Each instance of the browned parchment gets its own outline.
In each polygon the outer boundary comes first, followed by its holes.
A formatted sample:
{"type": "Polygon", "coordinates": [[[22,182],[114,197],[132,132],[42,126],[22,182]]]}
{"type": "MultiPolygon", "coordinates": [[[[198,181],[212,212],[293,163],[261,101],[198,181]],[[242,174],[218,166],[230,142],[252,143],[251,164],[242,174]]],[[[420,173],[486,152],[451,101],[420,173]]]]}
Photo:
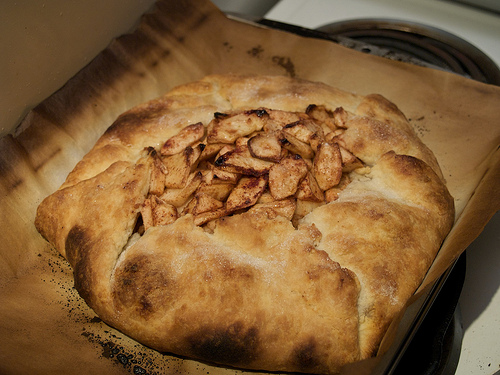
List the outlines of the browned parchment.
{"type": "MultiPolygon", "coordinates": [[[[71,270],[67,264],[36,232],[33,223],[36,208],[42,199],[58,188],[68,173],[120,113],[133,106],[163,93],[174,86],[213,73],[255,73],[287,75],[319,81],[361,94],[380,93],[399,106],[419,134],[435,153],[446,177],[457,207],[457,220],[422,288],[423,292],[479,234],[489,219],[500,208],[500,193],[497,187],[500,175],[500,122],[497,111],[500,100],[500,88],[475,82],[452,74],[412,66],[356,52],[325,41],[305,38],[228,19],[206,0],[159,1],[153,12],[144,16],[140,25],[134,33],[120,37],[56,93],[36,107],[13,134],[0,140],[0,192],[0,374],[86,373],[91,374],[161,373],[230,374],[241,372],[161,354],[144,347],[101,322],[74,291],[71,270]]],[[[369,373],[381,356],[346,369],[346,373],[369,373]]],[[[396,323],[383,346],[389,348],[396,323]]]]}

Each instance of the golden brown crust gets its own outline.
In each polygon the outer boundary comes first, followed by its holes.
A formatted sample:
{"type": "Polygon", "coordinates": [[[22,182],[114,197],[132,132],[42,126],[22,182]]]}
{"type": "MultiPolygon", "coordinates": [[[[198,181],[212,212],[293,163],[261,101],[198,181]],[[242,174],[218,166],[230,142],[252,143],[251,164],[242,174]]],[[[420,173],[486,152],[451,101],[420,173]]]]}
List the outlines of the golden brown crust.
{"type": "Polygon", "coordinates": [[[394,316],[417,287],[434,258],[438,245],[451,228],[452,223],[453,201],[438,177],[427,165],[418,159],[390,152],[383,155],[369,173],[351,183],[336,201],[318,208],[305,218],[305,223],[316,225],[322,234],[322,240],[317,248],[325,249],[330,256],[357,275],[363,288],[360,296],[359,305],[361,326],[360,345],[363,356],[370,355],[376,350],[379,339],[394,316]]]}
{"type": "Polygon", "coordinates": [[[340,360],[358,358],[357,345],[357,307],[358,284],[353,274],[342,268],[323,252],[314,248],[313,239],[306,229],[297,231],[283,218],[269,219],[261,214],[246,213],[221,220],[214,233],[210,235],[194,225],[189,215],[164,228],[156,227],[148,232],[127,251],[127,255],[118,262],[112,279],[114,303],[117,310],[122,313],[123,319],[116,323],[118,327],[149,345],[163,351],[171,351],[188,356],[241,367],[266,368],[272,361],[276,370],[296,369],[324,372],[340,360]],[[313,346],[308,348],[309,363],[304,363],[303,345],[313,342],[313,346]],[[314,304],[315,320],[310,317],[310,304],[314,304]],[[327,349],[333,344],[339,347],[338,352],[327,349]],[[324,326],[338,327],[326,332],[324,326]]]}
{"type": "MultiPolygon", "coordinates": [[[[453,222],[453,201],[444,184],[438,164],[431,151],[416,136],[398,107],[379,95],[358,96],[322,84],[283,77],[241,76],[209,76],[201,81],[181,86],[159,98],[122,114],[70,174],[62,187],[38,206],[36,229],[68,259],[74,269],[76,289],[103,320],[155,349],[241,368],[322,373],[336,372],[345,364],[374,355],[387,326],[419,285],[453,222]],[[217,159],[223,144],[211,143],[211,149],[197,146],[201,121],[216,142],[224,142],[233,136],[213,126],[214,113],[243,114],[256,134],[265,122],[266,135],[246,145],[247,133],[233,137],[244,140],[217,159]],[[165,187],[157,182],[162,170],[175,167],[185,187],[165,187]],[[145,202],[162,206],[169,216],[168,223],[155,224],[155,216],[148,217],[145,202]],[[190,160],[195,156],[208,161],[207,153],[216,158],[215,164],[197,172],[190,160]],[[201,186],[196,202],[182,206],[185,198],[201,186]],[[207,176],[216,171],[220,186],[207,185],[207,176]],[[289,171],[296,174],[290,185],[279,185],[289,171]],[[143,232],[137,230],[137,219],[151,220],[143,232]],[[184,153],[169,155],[178,144],[187,145],[184,153]],[[248,166],[246,157],[263,154],[263,158],[248,166]],[[165,141],[183,130],[187,132],[164,146],[165,141]],[[243,201],[227,195],[241,190],[243,201]],[[179,207],[179,216],[170,213],[174,203],[179,207]],[[242,171],[249,176],[233,180],[242,171]],[[328,176],[337,172],[334,183],[328,176]],[[151,188],[156,195],[149,201],[151,188]],[[276,123],[292,125],[277,128],[276,123]],[[323,160],[336,163],[334,168],[323,160]]],[[[227,117],[215,115],[218,124],[227,117]]]]}
{"type": "Polygon", "coordinates": [[[109,289],[109,276],[115,266],[116,260],[126,244],[135,224],[140,207],[148,190],[149,176],[149,165],[140,162],[136,165],[128,162],[115,162],[104,172],[73,186],[61,189],[45,199],[38,209],[35,224],[40,233],[52,243],[70,263],[74,271],[75,285],[81,295],[92,308],[100,312],[106,306],[109,289]]]}

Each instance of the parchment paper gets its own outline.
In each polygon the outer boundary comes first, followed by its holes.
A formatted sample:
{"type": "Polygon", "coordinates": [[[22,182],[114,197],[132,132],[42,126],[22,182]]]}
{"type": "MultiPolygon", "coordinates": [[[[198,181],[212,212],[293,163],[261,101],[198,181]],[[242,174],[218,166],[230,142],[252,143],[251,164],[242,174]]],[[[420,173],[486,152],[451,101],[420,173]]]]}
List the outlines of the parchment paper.
{"type": "MultiPolygon", "coordinates": [[[[214,73],[254,73],[286,75],[320,81],[359,94],[380,93],[399,106],[423,140],[436,154],[456,203],[457,221],[421,288],[423,292],[441,275],[478,235],[500,206],[500,194],[497,186],[500,175],[500,122],[499,118],[500,88],[480,83],[449,73],[417,67],[356,52],[327,41],[311,39],[228,19],[207,0],[159,1],[153,12],[144,16],[137,30],[116,40],[62,88],[35,108],[12,134],[0,140],[0,337],[0,374],[84,373],[89,374],[163,373],[168,374],[232,374],[241,372],[158,353],[139,344],[101,322],[75,292],[70,266],[36,232],[33,223],[36,208],[42,199],[57,189],[68,173],[120,113],[137,104],[160,95],[174,86],[214,73]]],[[[346,373],[369,373],[391,343],[391,334],[385,342],[380,356],[347,368],[346,373]]],[[[389,332],[397,330],[397,321],[389,332]]]]}

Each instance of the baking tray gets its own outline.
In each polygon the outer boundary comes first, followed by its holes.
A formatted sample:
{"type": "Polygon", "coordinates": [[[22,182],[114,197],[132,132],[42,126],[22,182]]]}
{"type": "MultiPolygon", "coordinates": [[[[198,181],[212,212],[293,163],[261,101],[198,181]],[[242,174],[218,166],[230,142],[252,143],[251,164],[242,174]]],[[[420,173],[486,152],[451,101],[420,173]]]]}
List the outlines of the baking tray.
{"type": "Polygon", "coordinates": [[[275,28],[247,20],[239,22],[229,20],[205,0],[159,1],[161,12],[145,15],[137,32],[121,36],[56,93],[35,108],[12,136],[2,138],[1,169],[2,213],[0,220],[9,230],[2,235],[1,267],[6,285],[0,285],[2,300],[0,332],[2,336],[0,370],[1,374],[78,373],[82,367],[89,373],[125,374],[133,372],[139,360],[143,369],[153,368],[158,373],[233,373],[233,370],[154,352],[107,326],[77,297],[72,286],[71,271],[61,257],[57,257],[33,230],[33,214],[40,200],[54,190],[94,141],[116,116],[132,106],[159,95],[171,87],[209,74],[226,72],[284,74],[322,81],[350,91],[363,93],[378,92],[401,103],[403,111],[416,121],[417,129],[437,155],[457,202],[457,222],[440,252],[401,324],[397,321],[390,327],[379,356],[346,367],[346,374],[396,373],[415,339],[455,272],[450,265],[479,234],[490,217],[500,205],[497,183],[500,172],[496,107],[500,94],[498,88],[451,74],[394,62],[341,47],[319,32],[302,29],[296,32],[275,28]],[[467,148],[470,153],[456,153],[457,144],[467,148]],[[450,138],[447,132],[452,128],[454,137],[450,138]],[[404,90],[409,83],[414,90],[404,90]],[[311,65],[311,56],[318,59],[311,65]],[[87,127],[90,119],[95,126],[87,127]],[[393,83],[404,82],[404,87],[393,83]]]}

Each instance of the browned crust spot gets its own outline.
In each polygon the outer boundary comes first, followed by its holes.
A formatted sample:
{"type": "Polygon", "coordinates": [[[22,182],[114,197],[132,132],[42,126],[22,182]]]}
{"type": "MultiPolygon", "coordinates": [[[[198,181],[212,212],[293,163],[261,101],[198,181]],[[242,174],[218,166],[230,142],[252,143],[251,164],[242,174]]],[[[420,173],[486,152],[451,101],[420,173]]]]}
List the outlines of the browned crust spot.
{"type": "Polygon", "coordinates": [[[126,263],[120,266],[115,275],[114,295],[116,300],[125,307],[134,309],[137,314],[146,319],[155,313],[158,308],[165,308],[173,303],[175,299],[175,293],[176,287],[175,282],[169,275],[169,270],[161,264],[151,261],[151,257],[144,255],[139,255],[126,260],[126,263]]]}
{"type": "Polygon", "coordinates": [[[65,244],[66,252],[66,258],[71,265],[74,271],[75,288],[78,290],[80,295],[85,301],[89,302],[93,294],[92,286],[93,284],[93,275],[91,271],[91,265],[92,263],[90,258],[92,251],[91,234],[84,228],[77,225],[72,227],[68,233],[65,244]]]}
{"type": "Polygon", "coordinates": [[[223,363],[236,366],[250,363],[257,357],[260,346],[259,337],[259,331],[257,327],[246,327],[244,323],[237,321],[225,327],[220,327],[204,326],[187,338],[192,354],[198,358],[219,363],[223,363]]]}

